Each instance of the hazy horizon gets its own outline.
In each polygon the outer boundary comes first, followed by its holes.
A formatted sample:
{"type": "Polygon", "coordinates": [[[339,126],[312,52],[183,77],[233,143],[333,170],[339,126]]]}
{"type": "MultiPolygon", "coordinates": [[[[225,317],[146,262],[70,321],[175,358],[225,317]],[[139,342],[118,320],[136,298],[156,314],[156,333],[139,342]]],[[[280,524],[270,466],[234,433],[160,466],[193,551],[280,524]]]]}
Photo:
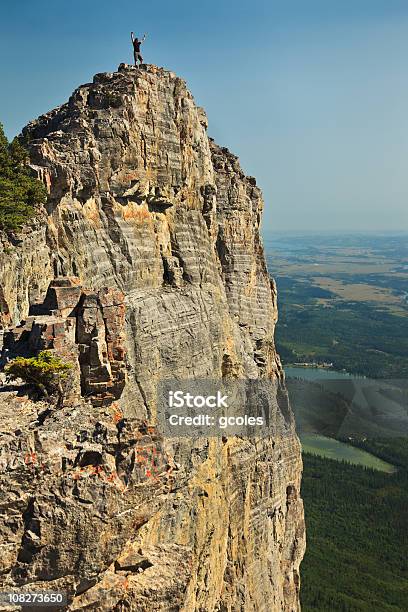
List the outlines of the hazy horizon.
{"type": "Polygon", "coordinates": [[[318,230],[310,229],[309,230],[303,229],[275,229],[270,227],[262,228],[262,233],[265,234],[269,233],[274,235],[303,236],[311,236],[315,235],[326,236],[369,236],[397,236],[395,237],[404,236],[408,236],[408,230],[379,230],[375,229],[371,230],[343,229],[325,229],[323,228],[318,230]]]}
{"type": "Polygon", "coordinates": [[[198,104],[206,109],[209,119],[209,134],[240,157],[244,171],[255,176],[266,197],[263,231],[298,232],[398,232],[408,228],[408,67],[408,3],[404,0],[345,0],[341,3],[328,3],[324,0],[255,1],[251,3],[209,0],[204,9],[184,0],[169,3],[159,0],[152,6],[137,6],[126,0],[119,7],[104,0],[98,3],[73,1],[68,5],[56,5],[48,0],[39,0],[35,5],[26,0],[7,8],[0,25],[0,45],[4,91],[0,103],[0,118],[10,139],[30,120],[66,101],[74,88],[92,79],[94,73],[115,70],[120,62],[131,62],[130,29],[139,34],[149,32],[143,49],[146,62],[165,66],[186,80],[198,104]]]}

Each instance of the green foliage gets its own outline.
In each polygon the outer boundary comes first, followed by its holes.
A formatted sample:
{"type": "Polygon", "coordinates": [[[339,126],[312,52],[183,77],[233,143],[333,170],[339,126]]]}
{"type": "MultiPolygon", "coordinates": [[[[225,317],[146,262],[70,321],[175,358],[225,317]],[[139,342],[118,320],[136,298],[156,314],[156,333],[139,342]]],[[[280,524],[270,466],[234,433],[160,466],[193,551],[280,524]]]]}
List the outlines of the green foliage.
{"type": "Polygon", "coordinates": [[[399,316],[367,302],[347,302],[333,303],[330,309],[310,298],[310,291],[305,292],[301,283],[292,282],[291,290],[279,288],[279,306],[280,318],[276,333],[277,348],[285,364],[304,361],[332,362],[336,370],[344,369],[353,374],[361,374],[373,378],[408,378],[408,317],[399,316]]]}
{"type": "Polygon", "coordinates": [[[307,549],[301,568],[302,579],[301,592],[302,611],[391,612],[405,611],[408,598],[408,440],[400,438],[368,440],[357,445],[399,466],[397,473],[389,474],[307,454],[303,455],[304,466],[302,489],[307,529],[307,549]]]}
{"type": "Polygon", "coordinates": [[[15,231],[30,220],[35,214],[36,206],[45,203],[47,195],[44,185],[38,180],[31,176],[27,164],[28,158],[27,153],[16,137],[10,144],[4,133],[3,127],[0,123],[0,229],[8,231],[15,231]]]}
{"type": "Polygon", "coordinates": [[[68,363],[64,363],[60,358],[53,356],[51,352],[45,350],[40,352],[37,356],[28,358],[20,357],[16,358],[6,365],[5,371],[9,380],[15,380],[20,379],[27,383],[36,386],[46,397],[49,394],[61,389],[61,383],[66,377],[72,366],[68,363]]]}

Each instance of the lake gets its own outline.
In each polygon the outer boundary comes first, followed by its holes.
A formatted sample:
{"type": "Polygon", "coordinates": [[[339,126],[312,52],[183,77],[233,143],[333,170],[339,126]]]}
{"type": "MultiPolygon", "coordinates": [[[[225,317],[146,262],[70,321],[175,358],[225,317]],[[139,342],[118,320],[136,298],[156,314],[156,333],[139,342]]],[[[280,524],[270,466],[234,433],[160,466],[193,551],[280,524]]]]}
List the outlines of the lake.
{"type": "Polygon", "coordinates": [[[300,378],[306,380],[315,381],[321,379],[325,380],[356,379],[361,379],[362,377],[356,375],[352,375],[346,372],[338,371],[327,368],[307,367],[302,367],[290,366],[288,367],[284,367],[285,373],[287,378],[300,378]]]}
{"type": "MultiPolygon", "coordinates": [[[[356,465],[360,465],[388,473],[394,473],[397,469],[392,465],[367,452],[341,441],[315,433],[301,433],[299,436],[301,441],[303,450],[310,453],[340,461],[343,460],[356,465]]],[[[285,367],[286,378],[297,378],[309,381],[350,380],[361,378],[348,373],[324,368],[290,367],[285,367]]],[[[384,397],[380,403],[384,406],[384,397]]],[[[399,412],[393,408],[394,414],[399,412]]],[[[367,383],[371,382],[366,379],[367,383]]]]}
{"type": "Polygon", "coordinates": [[[314,433],[308,434],[301,434],[300,439],[303,451],[327,458],[334,459],[339,461],[343,460],[355,465],[360,465],[380,471],[388,473],[395,473],[396,467],[361,449],[352,446],[346,443],[314,433]]]}

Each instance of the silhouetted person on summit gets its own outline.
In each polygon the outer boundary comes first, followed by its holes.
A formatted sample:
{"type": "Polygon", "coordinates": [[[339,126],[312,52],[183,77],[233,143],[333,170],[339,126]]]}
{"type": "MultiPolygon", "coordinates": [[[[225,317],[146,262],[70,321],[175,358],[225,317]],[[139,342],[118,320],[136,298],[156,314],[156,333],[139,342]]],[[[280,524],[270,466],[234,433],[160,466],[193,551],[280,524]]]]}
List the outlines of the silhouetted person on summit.
{"type": "Polygon", "coordinates": [[[141,65],[143,62],[143,58],[140,51],[141,44],[145,41],[146,37],[145,33],[141,41],[136,37],[135,39],[134,34],[134,32],[131,32],[131,38],[133,46],[135,67],[139,61],[141,65]]]}

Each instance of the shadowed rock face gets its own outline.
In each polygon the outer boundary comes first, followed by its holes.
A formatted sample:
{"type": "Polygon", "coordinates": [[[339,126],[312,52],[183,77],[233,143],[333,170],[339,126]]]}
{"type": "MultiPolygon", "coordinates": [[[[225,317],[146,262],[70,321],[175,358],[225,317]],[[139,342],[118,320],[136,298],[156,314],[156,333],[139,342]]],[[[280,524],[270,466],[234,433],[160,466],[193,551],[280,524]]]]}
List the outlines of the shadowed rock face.
{"type": "Polygon", "coordinates": [[[38,420],[45,407],[30,401],[19,389],[1,392],[0,531],[5,544],[1,558],[1,587],[29,584],[30,588],[64,589],[69,593],[69,610],[298,611],[299,566],[304,550],[303,508],[299,494],[301,471],[300,449],[284,390],[282,369],[273,342],[277,314],[275,286],[268,275],[258,230],[264,202],[253,178],[244,176],[236,157],[207,138],[205,113],[196,106],[183,81],[171,73],[151,65],[142,70],[121,64],[117,73],[96,75],[93,82],[77,89],[67,103],[26,126],[32,166],[50,190],[47,209],[35,226],[26,229],[20,242],[0,255],[1,305],[4,325],[16,324],[28,316],[30,305],[44,301],[49,283],[56,277],[75,277],[90,290],[81,297],[76,341],[89,361],[79,359],[85,396],[38,420]],[[281,389],[272,436],[259,439],[163,439],[155,423],[157,382],[162,378],[263,378],[276,380],[281,389]],[[121,391],[102,404],[87,401],[88,365],[95,361],[98,375],[104,363],[126,360],[126,377],[120,364],[121,391]],[[122,291],[125,306],[103,299],[122,291]],[[93,339],[101,340],[93,353],[93,339]]]}

